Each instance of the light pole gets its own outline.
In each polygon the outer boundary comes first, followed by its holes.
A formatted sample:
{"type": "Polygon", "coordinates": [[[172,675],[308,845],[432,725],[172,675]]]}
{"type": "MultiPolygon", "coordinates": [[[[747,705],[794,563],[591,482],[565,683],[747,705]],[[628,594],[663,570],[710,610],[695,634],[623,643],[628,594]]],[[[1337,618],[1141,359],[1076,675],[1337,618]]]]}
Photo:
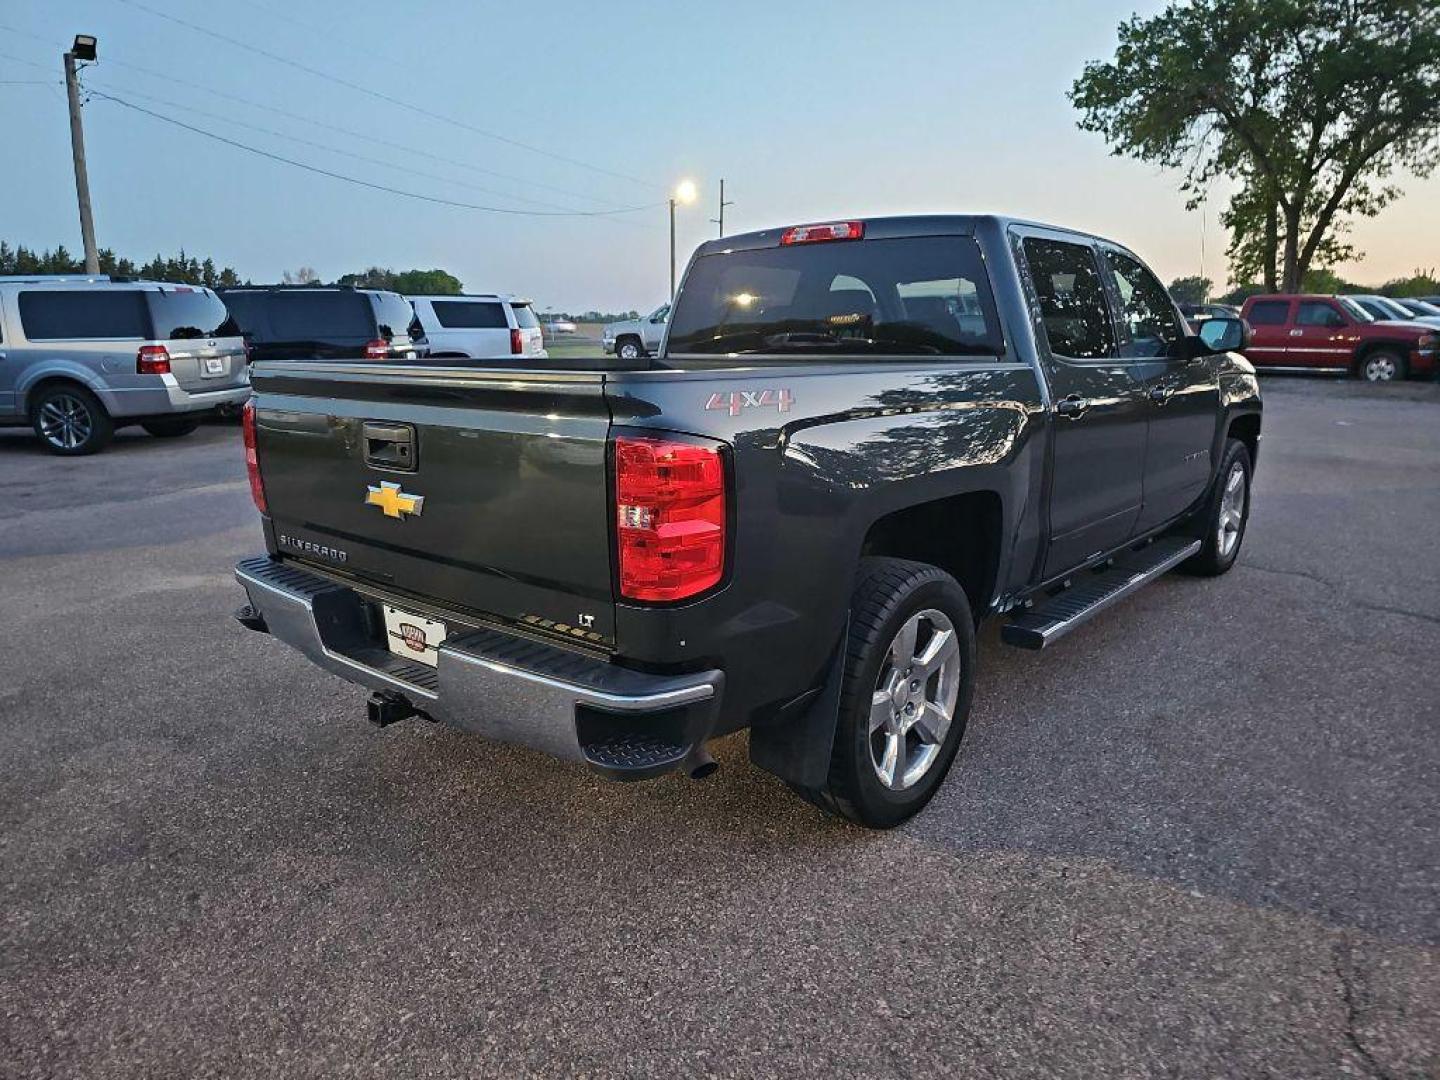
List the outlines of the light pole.
{"type": "Polygon", "coordinates": [[[675,212],[677,203],[690,204],[697,198],[696,184],[689,180],[682,180],[668,200],[670,233],[670,281],[669,300],[673,303],[676,286],[676,233],[675,212]]]}
{"type": "Polygon", "coordinates": [[[718,234],[722,239],[724,235],[724,229],[725,207],[734,205],[734,201],[727,201],[725,198],[725,179],[721,178],[719,184],[720,189],[719,202],[719,215],[717,219],[711,219],[711,222],[718,224],[718,234]]]}
{"type": "Polygon", "coordinates": [[[93,275],[99,273],[98,254],[94,231],[84,145],[76,62],[95,62],[97,58],[97,39],[89,35],[76,35],[71,51],[66,52],[63,56],[69,111],[72,152],[86,269],[86,273],[93,275]]]}

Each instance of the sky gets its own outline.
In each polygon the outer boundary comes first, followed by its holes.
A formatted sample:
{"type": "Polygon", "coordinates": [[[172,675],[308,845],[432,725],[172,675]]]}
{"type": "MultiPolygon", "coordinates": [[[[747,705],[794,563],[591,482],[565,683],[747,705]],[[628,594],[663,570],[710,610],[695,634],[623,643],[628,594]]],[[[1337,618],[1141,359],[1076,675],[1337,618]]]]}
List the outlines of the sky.
{"type": "MultiPolygon", "coordinates": [[[[726,232],[845,217],[924,212],[1000,212],[1096,232],[1131,246],[1165,279],[1197,273],[1225,282],[1225,235],[1217,220],[1228,191],[1217,186],[1204,210],[1186,211],[1177,174],[1109,155],[1101,137],[1079,131],[1065,92],[1086,61],[1111,55],[1118,24],[1138,9],[1134,1],[997,2],[921,0],[686,3],[594,2],[499,3],[429,0],[0,0],[0,125],[6,149],[0,175],[0,239],[81,251],[60,56],[77,32],[97,35],[101,62],[82,73],[91,94],[83,113],[98,244],[137,259],[184,248],[261,282],[307,265],[327,280],[371,266],[449,269],[472,291],[516,291],[553,310],[647,310],[664,301],[668,285],[668,195],[683,178],[699,186],[699,201],[676,209],[680,269],[697,243],[714,236],[719,179],[726,178],[726,232]],[[98,96],[102,94],[307,166],[436,199],[554,215],[526,216],[450,206],[363,187],[252,153],[98,96]]],[[[1352,232],[1365,260],[1338,268],[1349,278],[1375,283],[1440,264],[1440,179],[1400,178],[1406,197],[1352,232]]]]}

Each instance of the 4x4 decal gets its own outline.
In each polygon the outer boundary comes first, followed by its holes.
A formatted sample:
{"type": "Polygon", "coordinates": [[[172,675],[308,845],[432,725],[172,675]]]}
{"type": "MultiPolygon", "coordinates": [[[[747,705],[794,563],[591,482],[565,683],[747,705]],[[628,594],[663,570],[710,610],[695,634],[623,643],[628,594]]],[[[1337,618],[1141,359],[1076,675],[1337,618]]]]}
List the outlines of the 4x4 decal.
{"type": "Polygon", "coordinates": [[[705,407],[709,411],[725,410],[732,416],[739,416],[744,409],[756,407],[775,407],[781,414],[790,411],[794,402],[794,397],[788,387],[779,389],[747,390],[711,393],[705,407]]]}

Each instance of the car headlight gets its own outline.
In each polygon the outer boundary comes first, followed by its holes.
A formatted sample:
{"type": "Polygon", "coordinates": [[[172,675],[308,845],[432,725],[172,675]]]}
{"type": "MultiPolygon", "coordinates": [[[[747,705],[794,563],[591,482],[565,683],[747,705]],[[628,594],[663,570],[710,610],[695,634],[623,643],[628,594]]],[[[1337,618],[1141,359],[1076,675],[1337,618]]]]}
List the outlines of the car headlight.
{"type": "Polygon", "coordinates": [[[1432,335],[1426,335],[1420,337],[1417,342],[1417,348],[1422,350],[1433,349],[1440,343],[1440,336],[1432,335]]]}

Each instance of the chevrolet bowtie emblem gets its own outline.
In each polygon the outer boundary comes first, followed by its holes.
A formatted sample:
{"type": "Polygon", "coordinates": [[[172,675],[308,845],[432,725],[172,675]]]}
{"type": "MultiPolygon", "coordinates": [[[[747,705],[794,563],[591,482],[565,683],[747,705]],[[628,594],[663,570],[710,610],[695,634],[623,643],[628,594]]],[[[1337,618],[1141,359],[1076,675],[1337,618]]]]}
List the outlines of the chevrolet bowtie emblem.
{"type": "Polygon", "coordinates": [[[418,516],[422,513],[424,497],[403,492],[399,484],[383,480],[378,486],[368,486],[365,504],[379,507],[385,516],[398,519],[410,514],[418,516]]]}

